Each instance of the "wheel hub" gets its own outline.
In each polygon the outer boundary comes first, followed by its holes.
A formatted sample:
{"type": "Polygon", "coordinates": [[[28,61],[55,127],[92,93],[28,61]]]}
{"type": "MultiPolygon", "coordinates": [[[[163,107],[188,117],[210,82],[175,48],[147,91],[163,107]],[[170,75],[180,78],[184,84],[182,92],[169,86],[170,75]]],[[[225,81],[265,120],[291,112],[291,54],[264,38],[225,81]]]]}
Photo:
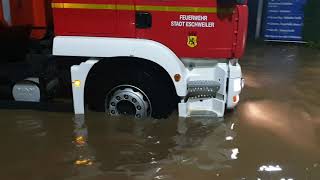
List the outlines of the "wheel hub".
{"type": "Polygon", "coordinates": [[[110,112],[108,113],[113,116],[120,115],[132,115],[136,117],[136,118],[140,118],[147,117],[151,115],[151,107],[150,102],[146,95],[139,89],[135,87],[131,86],[120,86],[116,88],[114,89],[116,90],[111,91],[112,95],[108,98],[107,96],[106,107],[106,112],[110,112]]]}

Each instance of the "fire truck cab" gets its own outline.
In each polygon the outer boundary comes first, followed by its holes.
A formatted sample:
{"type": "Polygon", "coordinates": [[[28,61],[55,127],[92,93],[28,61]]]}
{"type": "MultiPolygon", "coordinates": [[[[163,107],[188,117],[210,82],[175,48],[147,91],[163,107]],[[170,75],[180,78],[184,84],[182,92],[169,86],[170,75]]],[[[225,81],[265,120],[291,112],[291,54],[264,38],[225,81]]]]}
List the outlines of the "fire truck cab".
{"type": "Polygon", "coordinates": [[[248,9],[246,0],[105,0],[52,0],[51,4],[54,30],[54,36],[52,54],[56,57],[77,57],[87,59],[80,64],[74,64],[71,68],[72,87],[74,108],[75,114],[84,114],[86,107],[100,111],[104,111],[112,115],[127,114],[140,118],[152,116],[157,118],[166,117],[177,107],[180,117],[200,116],[213,116],[222,117],[226,109],[233,109],[239,103],[239,95],[244,85],[241,69],[238,60],[242,57],[245,48],[247,28],[248,9]]]}

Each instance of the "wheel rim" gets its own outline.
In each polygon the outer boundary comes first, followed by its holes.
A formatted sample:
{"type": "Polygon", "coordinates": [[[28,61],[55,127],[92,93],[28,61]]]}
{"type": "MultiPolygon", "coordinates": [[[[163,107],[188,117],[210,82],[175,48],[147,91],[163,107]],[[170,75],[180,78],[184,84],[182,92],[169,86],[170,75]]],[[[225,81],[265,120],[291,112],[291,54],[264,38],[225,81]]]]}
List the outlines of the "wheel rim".
{"type": "Polygon", "coordinates": [[[132,115],[136,117],[137,118],[143,118],[151,116],[151,114],[152,110],[150,101],[147,95],[140,89],[134,86],[128,85],[122,85],[114,88],[109,92],[106,98],[105,105],[105,111],[109,113],[111,116],[124,115],[132,115]]]}

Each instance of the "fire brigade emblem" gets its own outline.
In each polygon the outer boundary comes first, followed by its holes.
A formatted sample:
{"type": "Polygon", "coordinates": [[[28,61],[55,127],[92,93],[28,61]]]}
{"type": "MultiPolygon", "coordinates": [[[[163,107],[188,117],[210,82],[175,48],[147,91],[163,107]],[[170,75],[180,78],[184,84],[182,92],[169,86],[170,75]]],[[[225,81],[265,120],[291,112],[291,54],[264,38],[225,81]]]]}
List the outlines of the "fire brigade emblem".
{"type": "Polygon", "coordinates": [[[198,38],[196,33],[190,33],[188,36],[187,45],[191,48],[193,48],[197,46],[198,44],[198,38]]]}

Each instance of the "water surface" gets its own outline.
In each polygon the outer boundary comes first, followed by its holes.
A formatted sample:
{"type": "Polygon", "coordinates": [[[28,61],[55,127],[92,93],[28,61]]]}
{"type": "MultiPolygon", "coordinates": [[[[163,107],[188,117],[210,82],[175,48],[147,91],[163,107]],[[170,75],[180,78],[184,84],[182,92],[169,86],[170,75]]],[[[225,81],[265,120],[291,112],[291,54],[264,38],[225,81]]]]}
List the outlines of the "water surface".
{"type": "Polygon", "coordinates": [[[56,180],[60,179],[71,180],[75,179],[94,180],[106,179],[119,180],[169,180],[173,179],[194,180],[218,179],[229,180],[256,179],[267,180],[316,180],[320,178],[320,51],[294,46],[250,45],[245,56],[241,62],[246,80],[246,85],[241,97],[241,102],[238,108],[232,112],[228,112],[224,118],[216,119],[203,119],[199,118],[179,119],[176,113],[166,120],[156,120],[152,119],[138,120],[123,117],[117,118],[111,118],[99,113],[89,113],[85,116],[75,116],[70,112],[60,110],[64,108],[38,109],[0,109],[0,140],[2,144],[0,150],[1,159],[0,164],[0,179],[9,180],[13,179],[36,180],[56,180]]]}

